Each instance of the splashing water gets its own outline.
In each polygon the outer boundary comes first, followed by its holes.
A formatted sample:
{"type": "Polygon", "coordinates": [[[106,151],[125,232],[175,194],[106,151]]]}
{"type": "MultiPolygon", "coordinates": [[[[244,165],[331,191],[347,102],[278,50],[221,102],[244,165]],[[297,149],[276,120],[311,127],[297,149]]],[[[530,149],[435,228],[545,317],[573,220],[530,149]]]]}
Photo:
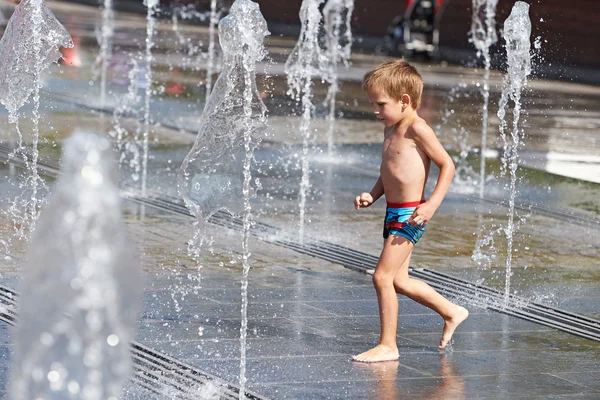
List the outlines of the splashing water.
{"type": "Polygon", "coordinates": [[[9,120],[14,123],[18,118],[18,111],[40,87],[40,74],[52,64],[62,58],[59,47],[73,47],[70,35],[41,0],[23,0],[15,10],[7,25],[4,35],[0,43],[0,102],[5,106],[9,113],[9,120]]]}
{"type": "Polygon", "coordinates": [[[119,156],[118,162],[121,169],[126,169],[130,178],[135,182],[139,181],[141,168],[140,158],[141,154],[139,143],[140,136],[142,129],[139,119],[139,111],[136,106],[141,102],[141,97],[138,93],[137,87],[140,71],[137,61],[133,58],[131,61],[132,67],[128,74],[129,83],[128,87],[128,91],[122,98],[118,106],[113,113],[113,128],[109,131],[109,135],[115,139],[115,146],[119,156]],[[123,125],[121,120],[126,117],[132,117],[135,121],[135,126],[131,132],[123,125]]]}
{"type": "Polygon", "coordinates": [[[179,189],[187,207],[197,219],[197,230],[190,247],[192,255],[197,258],[205,235],[204,228],[205,220],[221,208],[235,214],[243,212],[243,252],[242,307],[240,383],[240,398],[244,397],[245,375],[245,358],[247,322],[247,293],[249,266],[249,231],[252,222],[250,200],[255,191],[251,183],[251,165],[254,151],[266,129],[266,109],[256,85],[256,63],[267,55],[263,45],[264,37],[270,34],[265,20],[260,12],[258,4],[248,0],[236,0],[232,6],[229,15],[219,22],[219,35],[224,57],[223,69],[208,100],[202,116],[199,133],[193,148],[186,157],[180,169],[178,179],[179,189]]]}
{"type": "Polygon", "coordinates": [[[152,49],[154,45],[154,38],[156,21],[155,14],[160,3],[159,0],[144,0],[147,10],[146,42],[145,57],[145,62],[146,66],[145,73],[145,79],[146,85],[144,105],[144,125],[142,145],[142,182],[141,184],[142,196],[146,196],[147,184],[147,175],[149,151],[149,147],[150,125],[151,121],[150,114],[150,108],[152,93],[152,62],[153,60],[152,49]]]}
{"type": "Polygon", "coordinates": [[[299,14],[302,25],[300,36],[296,45],[286,62],[285,67],[289,89],[288,94],[301,104],[302,114],[300,130],[303,140],[303,144],[301,161],[302,167],[302,176],[300,185],[299,202],[300,213],[299,222],[299,241],[303,243],[304,233],[304,225],[307,193],[310,188],[310,170],[308,158],[308,151],[314,140],[311,130],[311,120],[314,112],[312,78],[321,75],[325,64],[325,57],[319,43],[319,35],[322,24],[322,16],[319,8],[324,0],[303,0],[299,14]]]}
{"type": "Polygon", "coordinates": [[[224,66],[215,84],[215,91],[209,98],[201,118],[199,131],[195,144],[184,160],[178,174],[179,190],[188,208],[197,219],[196,236],[190,245],[191,255],[197,254],[204,240],[204,232],[202,228],[206,219],[221,209],[237,215],[245,210],[242,196],[243,182],[243,163],[247,155],[244,141],[247,134],[254,140],[251,149],[257,145],[266,128],[266,110],[255,83],[255,73],[256,63],[264,58],[266,52],[263,46],[263,38],[269,33],[256,4],[246,0],[236,6],[237,12],[248,9],[247,14],[238,14],[235,18],[223,19],[219,26],[220,41],[224,54],[224,66]],[[236,20],[246,21],[249,25],[242,29],[236,20]]]}
{"type": "Polygon", "coordinates": [[[471,258],[480,268],[486,269],[490,267],[495,259],[497,255],[494,240],[495,234],[499,233],[501,229],[496,229],[490,233],[486,236],[477,240],[476,245],[471,258]]]}
{"type": "Polygon", "coordinates": [[[456,167],[456,171],[454,179],[453,189],[469,194],[473,193],[473,189],[478,183],[474,177],[475,175],[473,168],[467,159],[472,149],[469,143],[469,138],[471,135],[469,128],[470,124],[464,121],[465,114],[456,112],[456,108],[460,103],[461,99],[469,99],[473,96],[472,89],[465,81],[459,83],[451,89],[446,99],[443,110],[441,114],[441,122],[436,127],[436,132],[449,131],[448,135],[452,138],[453,146],[458,150],[458,154],[452,156],[456,167]]]}
{"type": "Polygon", "coordinates": [[[487,147],[488,113],[489,101],[489,85],[491,62],[490,51],[490,47],[497,42],[498,38],[496,33],[495,12],[498,0],[473,0],[473,6],[472,22],[470,34],[470,39],[477,50],[478,57],[483,57],[485,69],[483,81],[482,93],[484,101],[482,111],[482,132],[480,156],[480,175],[479,192],[480,198],[483,198],[485,185],[485,171],[486,167],[485,162],[487,147]]]}
{"type": "MultiPolygon", "coordinates": [[[[197,41],[185,36],[179,26],[179,21],[190,20],[194,20],[207,21],[210,17],[210,11],[206,12],[201,12],[197,10],[195,5],[191,4],[189,5],[178,5],[173,9],[171,18],[172,22],[172,29],[177,39],[180,48],[176,53],[182,53],[182,58],[177,63],[177,67],[185,69],[189,67],[195,71],[201,70],[200,61],[204,55],[201,49],[203,44],[202,41],[197,41]]],[[[169,61],[169,66],[172,67],[171,61],[169,61]]]]}
{"type": "Polygon", "coordinates": [[[511,13],[505,22],[503,36],[506,43],[508,70],[504,83],[499,105],[498,116],[500,120],[500,134],[504,144],[504,154],[502,158],[504,169],[508,168],[510,175],[510,184],[508,222],[505,231],[508,243],[506,265],[505,292],[505,305],[509,302],[513,239],[515,230],[514,218],[518,161],[518,148],[520,144],[519,127],[519,122],[521,111],[521,94],[527,82],[527,77],[531,72],[530,38],[531,34],[531,22],[529,18],[529,4],[519,1],[513,7],[511,13]],[[512,121],[511,142],[506,135],[507,128],[506,113],[510,99],[514,104],[512,121]]]}
{"type": "MultiPolygon", "coordinates": [[[[178,4],[173,7],[171,18],[172,22],[172,29],[175,34],[180,45],[189,45],[190,39],[184,36],[179,27],[179,21],[192,20],[196,19],[201,21],[205,21],[210,18],[210,11],[206,12],[199,12],[194,4],[184,5],[178,4]]],[[[194,53],[198,51],[197,47],[190,49],[194,53]]]]}
{"type": "Polygon", "coordinates": [[[46,185],[37,172],[39,131],[41,74],[53,63],[62,58],[59,47],[73,47],[70,35],[41,0],[24,0],[16,8],[8,23],[0,44],[0,102],[7,108],[9,122],[15,124],[18,135],[17,147],[12,156],[19,154],[25,161],[29,176],[19,185],[25,192],[16,198],[9,210],[16,231],[19,237],[23,238],[27,237],[26,228],[32,231],[39,216],[39,209],[45,202],[46,185]],[[33,101],[33,139],[30,153],[25,147],[22,134],[19,128],[19,110],[31,97],[33,101]]]}
{"type": "Polygon", "coordinates": [[[106,99],[107,75],[108,65],[112,56],[112,40],[114,33],[114,13],[112,0],[104,0],[102,15],[102,25],[99,34],[99,38],[100,52],[96,61],[101,64],[100,104],[100,108],[104,108],[106,105],[106,99]]]}
{"type": "Polygon", "coordinates": [[[82,398],[92,400],[116,399],[128,378],[132,365],[129,352],[129,342],[133,339],[142,292],[141,269],[132,250],[131,240],[127,237],[122,217],[115,165],[108,140],[94,135],[77,133],[65,143],[62,172],[56,183],[56,189],[47,208],[42,214],[30,245],[22,284],[15,347],[10,384],[10,399],[51,399],[82,398]]]}
{"type": "MultiPolygon", "coordinates": [[[[216,51],[215,40],[215,27],[218,21],[219,15],[220,14],[217,9],[217,0],[211,0],[211,4],[209,26],[209,43],[207,56],[206,83],[205,82],[206,89],[206,98],[208,99],[212,90],[212,78],[214,73],[215,65],[215,55],[216,51]]],[[[207,99],[206,104],[209,103],[207,99]]]]}
{"type": "Polygon", "coordinates": [[[328,117],[329,125],[327,134],[328,154],[331,157],[334,147],[335,119],[336,105],[336,97],[339,90],[337,71],[338,66],[341,62],[347,69],[350,60],[352,43],[351,19],[354,8],[354,0],[329,0],[323,9],[324,21],[324,27],[326,34],[326,46],[325,55],[329,63],[326,67],[325,78],[330,84],[325,102],[329,109],[329,113],[328,117]]]}

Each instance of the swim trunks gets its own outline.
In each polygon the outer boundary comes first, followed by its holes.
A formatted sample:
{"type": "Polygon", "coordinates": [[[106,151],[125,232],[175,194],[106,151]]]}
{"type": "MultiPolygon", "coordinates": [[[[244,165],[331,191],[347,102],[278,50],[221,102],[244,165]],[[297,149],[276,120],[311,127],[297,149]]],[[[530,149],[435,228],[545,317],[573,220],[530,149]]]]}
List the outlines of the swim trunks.
{"type": "Polygon", "coordinates": [[[388,238],[390,234],[404,237],[411,241],[414,245],[417,243],[427,228],[422,224],[415,226],[413,226],[407,223],[408,220],[413,213],[417,206],[425,202],[425,200],[421,200],[422,201],[397,203],[387,203],[386,214],[384,224],[383,235],[384,239],[388,238]]]}

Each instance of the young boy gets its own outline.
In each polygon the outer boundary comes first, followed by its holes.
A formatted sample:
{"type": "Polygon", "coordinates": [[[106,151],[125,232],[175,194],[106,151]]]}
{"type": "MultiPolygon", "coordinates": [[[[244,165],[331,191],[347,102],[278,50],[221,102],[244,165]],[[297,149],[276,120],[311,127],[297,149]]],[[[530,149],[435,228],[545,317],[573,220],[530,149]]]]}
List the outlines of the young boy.
{"type": "Polygon", "coordinates": [[[409,277],[408,268],[413,248],[425,231],[427,225],[444,198],[455,172],[454,164],[433,131],[417,113],[423,88],[423,80],[417,70],[403,59],[384,63],[366,75],[363,81],[363,87],[373,105],[375,115],[385,125],[380,176],[371,191],[360,194],[355,200],[355,209],[368,207],[385,194],[387,205],[383,234],[384,244],[373,278],[379,304],[380,324],[380,342],[375,348],[353,357],[353,361],[374,362],[397,360],[399,356],[396,340],[398,309],[397,293],[402,294],[434,310],[444,318],[444,327],[439,349],[443,350],[450,340],[455,330],[468,316],[467,310],[450,302],[427,284],[409,277]],[[440,169],[436,187],[428,200],[424,201],[424,191],[432,160],[440,169]]]}

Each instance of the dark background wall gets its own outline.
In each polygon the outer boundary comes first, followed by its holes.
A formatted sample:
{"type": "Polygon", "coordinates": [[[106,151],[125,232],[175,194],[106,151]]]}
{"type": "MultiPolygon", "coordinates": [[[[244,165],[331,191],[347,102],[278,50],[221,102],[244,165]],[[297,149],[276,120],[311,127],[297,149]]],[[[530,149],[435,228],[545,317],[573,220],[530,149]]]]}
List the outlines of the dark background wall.
{"type": "MultiPolygon", "coordinates": [[[[532,41],[538,36],[542,36],[542,53],[546,64],[553,63],[569,66],[600,68],[600,45],[598,41],[600,37],[600,0],[541,0],[539,1],[529,1],[530,6],[530,18],[532,22],[532,41]]],[[[470,28],[471,8],[471,0],[450,0],[443,16],[440,28],[440,45],[451,48],[466,48],[471,47],[466,36],[470,28]]],[[[500,29],[504,21],[509,15],[515,0],[499,0],[496,19],[500,29]]]]}
{"type": "MultiPolygon", "coordinates": [[[[527,2],[531,5],[530,16],[532,23],[532,40],[539,35],[548,42],[543,42],[542,51],[546,63],[554,63],[570,66],[600,68],[600,0],[533,0],[527,2]]],[[[385,36],[386,29],[395,15],[403,13],[405,0],[356,0],[353,21],[354,34],[376,37],[385,36]]],[[[471,50],[472,46],[468,43],[468,33],[470,29],[472,6],[472,0],[449,0],[442,16],[440,28],[440,46],[445,48],[471,50]]],[[[298,13],[302,0],[255,0],[260,4],[262,13],[268,21],[296,26],[300,24],[298,13]]],[[[516,0],[499,0],[496,19],[499,29],[508,16],[516,0]]],[[[231,4],[231,0],[221,0],[226,4],[231,4]]]]}
{"type": "MultiPolygon", "coordinates": [[[[532,25],[532,42],[538,36],[542,37],[542,48],[543,62],[545,66],[557,65],[570,68],[574,67],[600,70],[600,0],[529,0],[532,25]]],[[[356,36],[363,36],[362,47],[374,46],[385,34],[387,27],[395,16],[403,13],[406,0],[355,0],[355,9],[353,17],[353,30],[356,36]]],[[[468,34],[471,22],[472,0],[447,0],[440,27],[440,44],[442,56],[455,57],[455,61],[461,61],[459,54],[474,54],[472,46],[468,43],[468,34]]],[[[298,15],[302,0],[254,0],[260,4],[262,13],[269,22],[272,32],[294,35],[299,32],[300,21],[298,15]]],[[[499,0],[496,19],[498,28],[502,28],[503,21],[507,18],[516,0],[499,0]]],[[[182,3],[194,3],[201,7],[209,8],[210,0],[175,0],[182,3]]],[[[220,6],[229,7],[234,0],[219,0],[220,6]]],[[[496,52],[501,53],[501,46],[497,46],[496,52]]],[[[360,41],[356,46],[362,46],[360,41]]]]}

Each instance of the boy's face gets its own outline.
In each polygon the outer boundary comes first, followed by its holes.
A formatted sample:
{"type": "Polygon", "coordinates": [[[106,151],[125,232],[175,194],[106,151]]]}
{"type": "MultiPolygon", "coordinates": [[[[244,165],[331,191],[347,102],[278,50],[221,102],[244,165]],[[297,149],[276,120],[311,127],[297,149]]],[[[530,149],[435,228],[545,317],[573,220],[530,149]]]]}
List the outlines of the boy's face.
{"type": "Polygon", "coordinates": [[[373,108],[377,119],[383,122],[386,128],[387,127],[393,126],[403,119],[405,107],[402,102],[387,95],[384,91],[371,90],[367,93],[373,108]]]}

